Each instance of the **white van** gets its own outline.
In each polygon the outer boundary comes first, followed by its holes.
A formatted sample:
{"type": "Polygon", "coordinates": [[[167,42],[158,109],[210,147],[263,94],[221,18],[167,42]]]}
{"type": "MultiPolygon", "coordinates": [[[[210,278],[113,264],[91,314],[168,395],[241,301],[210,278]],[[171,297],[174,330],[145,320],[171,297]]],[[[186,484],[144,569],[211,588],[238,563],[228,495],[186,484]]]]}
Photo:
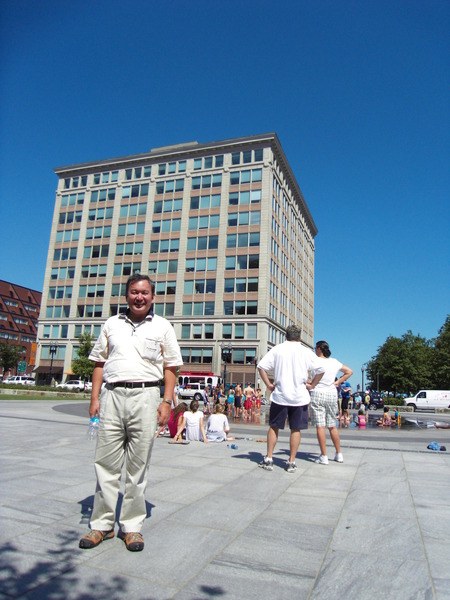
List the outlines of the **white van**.
{"type": "Polygon", "coordinates": [[[450,391],[436,390],[422,390],[413,397],[404,399],[404,404],[411,407],[415,410],[433,410],[439,408],[445,409],[450,408],[450,391]]]}

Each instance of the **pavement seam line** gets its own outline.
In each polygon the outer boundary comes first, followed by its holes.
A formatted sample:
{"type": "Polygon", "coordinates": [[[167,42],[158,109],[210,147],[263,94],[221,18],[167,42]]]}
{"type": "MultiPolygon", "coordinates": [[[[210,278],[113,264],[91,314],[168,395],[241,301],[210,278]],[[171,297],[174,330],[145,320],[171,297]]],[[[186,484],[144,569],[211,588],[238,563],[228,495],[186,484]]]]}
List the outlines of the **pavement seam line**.
{"type": "Polygon", "coordinates": [[[312,584],[308,595],[306,600],[310,600],[311,596],[313,593],[317,582],[319,578],[323,574],[322,570],[330,549],[331,544],[332,544],[337,527],[340,521],[345,508],[346,502],[349,496],[352,489],[355,478],[365,455],[366,449],[363,449],[359,462],[355,470],[354,475],[348,487],[347,495],[346,496],[333,529],[332,535],[331,535],[325,551],[319,566],[317,570],[317,573],[312,584]]]}
{"type": "MultiPolygon", "coordinates": [[[[280,498],[288,487],[289,487],[295,482],[291,482],[286,488],[281,491],[277,497],[273,499],[269,506],[265,508],[255,516],[253,520],[249,521],[245,527],[246,528],[239,531],[230,539],[228,543],[223,546],[219,551],[195,573],[193,574],[192,578],[186,581],[177,591],[178,594],[181,591],[186,587],[203,571],[208,567],[213,564],[220,555],[233,543],[240,537],[244,535],[249,526],[254,524],[258,520],[259,520],[272,504],[280,498]]],[[[241,479],[247,476],[247,473],[243,473],[239,479],[241,479]]],[[[223,487],[227,487],[225,483],[223,487]]],[[[255,466],[259,468],[257,464],[255,466]]],[[[261,470],[261,474],[263,473],[261,470]]]]}
{"type": "Polygon", "coordinates": [[[417,512],[415,503],[411,488],[407,466],[404,460],[403,453],[402,455],[402,460],[404,467],[408,484],[408,488],[414,513],[416,522],[418,529],[425,558],[426,562],[427,569],[430,579],[432,592],[435,599],[437,598],[436,592],[434,584],[434,580],[431,572],[431,568],[429,563],[429,559],[424,540],[422,530],[417,512]]]}

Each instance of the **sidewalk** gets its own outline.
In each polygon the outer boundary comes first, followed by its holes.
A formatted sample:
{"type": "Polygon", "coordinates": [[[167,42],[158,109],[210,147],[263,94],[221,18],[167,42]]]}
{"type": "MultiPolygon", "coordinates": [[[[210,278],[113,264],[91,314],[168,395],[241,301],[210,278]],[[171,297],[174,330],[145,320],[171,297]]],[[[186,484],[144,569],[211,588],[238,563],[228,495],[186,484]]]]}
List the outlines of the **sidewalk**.
{"type": "MultiPolygon", "coordinates": [[[[279,436],[272,473],[257,467],[265,448],[266,426],[251,429],[253,440],[236,439],[237,451],[221,444],[174,446],[164,437],[155,441],[147,488],[148,518],[144,526],[145,551],[131,554],[117,537],[88,552],[78,549],[79,538],[87,531],[94,492],[93,445],[86,441],[87,418],[54,410],[64,402],[56,401],[0,401],[1,435],[0,458],[0,598],[52,599],[129,598],[136,600],[196,600],[212,598],[228,600],[288,600],[344,598],[348,600],[429,598],[450,599],[450,452],[432,452],[410,432],[399,442],[368,429],[365,440],[344,436],[342,447],[344,464],[315,465],[318,448],[313,429],[304,434],[297,460],[298,472],[290,475],[282,469],[288,456],[288,433],[279,436]]],[[[450,430],[428,431],[428,438],[450,447],[450,430]]],[[[232,430],[238,438],[250,435],[239,425],[232,430]]]]}

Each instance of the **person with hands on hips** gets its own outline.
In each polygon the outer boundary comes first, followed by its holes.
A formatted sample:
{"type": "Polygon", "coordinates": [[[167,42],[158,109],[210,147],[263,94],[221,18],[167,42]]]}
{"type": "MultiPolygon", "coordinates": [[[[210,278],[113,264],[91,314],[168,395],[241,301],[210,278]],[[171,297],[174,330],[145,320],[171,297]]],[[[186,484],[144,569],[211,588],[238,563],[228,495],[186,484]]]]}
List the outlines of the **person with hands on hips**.
{"type": "Polygon", "coordinates": [[[318,358],[312,351],[301,344],[301,329],[293,324],[286,328],[286,338],[284,342],[273,347],[260,361],[257,366],[260,376],[266,387],[271,393],[271,400],[269,416],[269,428],[267,438],[267,454],[258,466],[268,471],[273,471],[273,453],[278,439],[279,429],[283,430],[287,419],[290,427],[289,458],[284,469],[289,473],[295,473],[297,469],[295,461],[301,438],[301,430],[308,428],[308,406],[310,402],[309,390],[313,389],[321,379],[325,370],[318,358]],[[313,370],[315,374],[311,383],[307,385],[308,373],[313,370]],[[273,373],[273,384],[269,379],[269,373],[273,373]]]}
{"type": "Polygon", "coordinates": [[[127,281],[125,294],[128,307],[126,313],[113,316],[106,321],[89,357],[95,364],[92,380],[91,401],[89,411],[90,417],[99,416],[100,422],[94,462],[97,482],[90,524],[92,530],[79,541],[80,548],[87,549],[95,547],[104,540],[114,537],[114,524],[123,466],[126,458],[125,489],[119,517],[120,535],[129,551],[141,551],[145,547],[141,529],[147,514],[145,495],[148,467],[157,425],[165,425],[169,420],[174,390],[177,380],[177,370],[183,363],[179,346],[172,325],[164,318],[154,314],[153,307],[155,284],[147,275],[133,274],[127,281]],[[160,399],[160,385],[164,381],[164,400],[160,399]]]}

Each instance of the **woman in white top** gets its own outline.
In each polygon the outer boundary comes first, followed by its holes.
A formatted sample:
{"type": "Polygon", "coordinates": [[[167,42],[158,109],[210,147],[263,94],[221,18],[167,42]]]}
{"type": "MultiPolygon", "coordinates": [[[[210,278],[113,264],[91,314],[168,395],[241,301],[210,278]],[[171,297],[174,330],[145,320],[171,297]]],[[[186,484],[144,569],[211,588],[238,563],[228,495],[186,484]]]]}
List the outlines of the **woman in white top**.
{"type": "Polygon", "coordinates": [[[227,418],[224,414],[224,406],[218,403],[215,407],[215,413],[210,416],[208,420],[206,434],[208,441],[215,442],[231,441],[235,438],[227,436],[230,430],[229,422],[227,418]]]}
{"type": "Polygon", "coordinates": [[[350,368],[344,365],[334,358],[330,358],[331,352],[327,341],[317,341],[315,349],[316,355],[320,358],[325,370],[322,378],[314,388],[307,386],[310,390],[311,402],[311,424],[316,427],[317,436],[320,448],[321,454],[316,462],[324,465],[328,464],[328,458],[326,452],[326,427],[328,427],[331,439],[335,447],[336,452],[334,460],[341,463],[343,462],[343,457],[340,451],[340,441],[338,429],[336,428],[337,398],[338,400],[337,388],[340,384],[350,378],[353,372],[350,368]],[[343,372],[342,376],[337,378],[338,372],[343,372]]]}
{"type": "Polygon", "coordinates": [[[200,441],[202,438],[205,443],[209,442],[206,437],[203,418],[204,418],[203,412],[198,410],[199,402],[196,400],[192,400],[190,404],[190,410],[185,412],[184,413],[176,435],[175,440],[181,439],[181,433],[186,427],[186,440],[191,441],[200,441]]]}

